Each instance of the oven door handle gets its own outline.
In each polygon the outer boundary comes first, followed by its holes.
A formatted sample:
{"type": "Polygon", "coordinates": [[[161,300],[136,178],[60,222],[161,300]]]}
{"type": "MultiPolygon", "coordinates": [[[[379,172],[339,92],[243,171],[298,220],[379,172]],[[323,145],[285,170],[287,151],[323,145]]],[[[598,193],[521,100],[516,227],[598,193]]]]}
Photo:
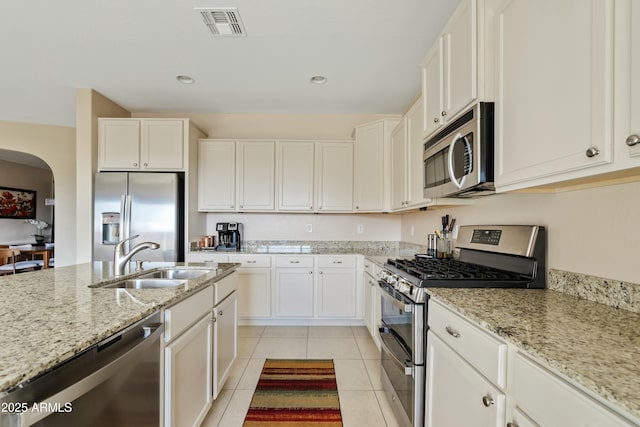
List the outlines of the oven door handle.
{"type": "MultiPolygon", "coordinates": [[[[413,312],[413,308],[411,304],[406,304],[403,302],[398,300],[392,296],[381,286],[382,290],[384,291],[382,295],[384,297],[393,305],[401,310],[406,313],[411,313],[413,312]]],[[[379,283],[381,284],[386,282],[380,281],[379,283]]]]}
{"type": "MultiPolygon", "coordinates": [[[[381,345],[384,346],[384,347],[386,351],[397,364],[398,365],[403,367],[405,376],[412,376],[414,370],[413,365],[409,362],[401,362],[393,353],[385,343],[384,340],[381,340],[381,345]]],[[[385,328],[380,328],[380,332],[384,332],[381,330],[385,328]]]]}
{"type": "Polygon", "coordinates": [[[466,174],[458,181],[454,174],[453,165],[453,160],[454,148],[457,142],[461,140],[464,142],[468,149],[466,152],[468,157],[469,162],[471,163],[473,159],[470,147],[472,146],[465,135],[464,137],[461,133],[457,133],[454,137],[449,147],[448,158],[448,169],[451,182],[460,190],[463,186],[466,178],[466,174]]]}

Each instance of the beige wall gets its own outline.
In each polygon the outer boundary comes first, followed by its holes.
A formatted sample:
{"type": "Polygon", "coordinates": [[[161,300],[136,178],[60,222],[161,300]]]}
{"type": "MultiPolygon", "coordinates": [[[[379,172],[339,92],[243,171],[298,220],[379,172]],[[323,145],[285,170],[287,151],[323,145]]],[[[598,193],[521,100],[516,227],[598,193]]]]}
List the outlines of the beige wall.
{"type": "Polygon", "coordinates": [[[244,234],[243,239],[248,240],[326,240],[349,241],[375,241],[382,240],[397,241],[400,235],[401,217],[397,215],[353,214],[266,214],[250,213],[232,214],[217,213],[208,215],[207,222],[207,234],[216,235],[215,224],[219,222],[243,222],[244,234]],[[357,233],[357,227],[360,223],[363,227],[363,234],[357,233]],[[306,231],[309,223],[312,227],[312,232],[306,231]]]}
{"type": "Polygon", "coordinates": [[[640,182],[551,194],[505,194],[476,199],[472,206],[450,208],[403,215],[401,240],[425,244],[426,234],[431,233],[440,223],[440,217],[448,213],[457,219],[457,224],[530,224],[545,225],[548,230],[548,266],[554,268],[640,284],[640,264],[638,256],[640,245],[640,182]]]}
{"type": "MultiPolygon", "coordinates": [[[[45,198],[52,198],[54,194],[54,190],[53,175],[50,169],[43,169],[26,165],[11,162],[0,159],[0,186],[36,191],[36,219],[45,221],[51,225],[52,219],[53,207],[45,205],[45,198]]],[[[10,244],[13,243],[33,243],[36,230],[34,226],[25,222],[24,220],[12,219],[0,219],[0,243],[10,244]]],[[[51,233],[51,226],[43,231],[48,240],[51,233]]]]}
{"type": "Polygon", "coordinates": [[[75,129],[68,127],[9,122],[0,121],[0,148],[27,153],[38,157],[45,161],[51,168],[55,180],[56,210],[55,222],[56,236],[56,265],[67,265],[75,263],[76,251],[76,168],[75,160],[76,156],[75,135],[75,129]]]}
{"type": "Polygon", "coordinates": [[[86,88],[78,88],[76,94],[76,135],[77,141],[76,164],[76,181],[77,201],[76,208],[78,213],[76,229],[77,263],[89,262],[92,258],[93,218],[93,188],[94,176],[97,171],[97,161],[98,151],[97,147],[98,135],[97,117],[131,117],[129,112],[94,90],[86,88]]]}

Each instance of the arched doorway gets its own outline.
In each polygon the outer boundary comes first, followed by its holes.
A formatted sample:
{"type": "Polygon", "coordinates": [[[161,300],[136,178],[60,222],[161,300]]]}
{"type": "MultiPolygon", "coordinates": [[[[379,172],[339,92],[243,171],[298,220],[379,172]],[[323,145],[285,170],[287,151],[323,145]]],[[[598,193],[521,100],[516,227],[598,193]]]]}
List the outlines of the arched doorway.
{"type": "Polygon", "coordinates": [[[35,243],[35,234],[44,234],[46,242],[53,242],[55,238],[55,185],[53,172],[49,165],[39,157],[26,153],[10,150],[0,149],[0,245],[35,243]],[[48,225],[40,231],[33,225],[25,221],[27,217],[48,225]],[[20,204],[20,208],[15,207],[20,204]]]}

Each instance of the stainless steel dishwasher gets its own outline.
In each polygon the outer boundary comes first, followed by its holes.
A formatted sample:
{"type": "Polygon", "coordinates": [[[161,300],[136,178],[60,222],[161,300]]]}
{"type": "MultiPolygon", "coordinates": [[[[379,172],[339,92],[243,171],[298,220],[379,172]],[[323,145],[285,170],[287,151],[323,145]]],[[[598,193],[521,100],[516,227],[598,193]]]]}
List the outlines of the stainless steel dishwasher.
{"type": "Polygon", "coordinates": [[[88,349],[39,376],[18,386],[0,399],[3,410],[0,414],[0,427],[46,426],[139,427],[143,426],[158,427],[160,422],[160,339],[164,328],[160,321],[160,314],[157,312],[88,349]]]}

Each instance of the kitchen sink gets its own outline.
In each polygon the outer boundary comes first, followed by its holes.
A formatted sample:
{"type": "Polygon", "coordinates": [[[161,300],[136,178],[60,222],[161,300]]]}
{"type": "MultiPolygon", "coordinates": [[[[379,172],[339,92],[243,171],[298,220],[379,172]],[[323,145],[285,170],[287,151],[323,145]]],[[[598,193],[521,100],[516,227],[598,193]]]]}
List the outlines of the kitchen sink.
{"type": "Polygon", "coordinates": [[[185,284],[186,280],[171,279],[165,278],[139,278],[137,279],[130,279],[102,286],[102,288],[116,288],[139,289],[151,289],[170,288],[179,286],[185,284]]]}
{"type": "Polygon", "coordinates": [[[139,276],[139,279],[175,279],[186,280],[198,278],[211,272],[211,270],[189,269],[164,269],[155,271],[139,276]]]}

